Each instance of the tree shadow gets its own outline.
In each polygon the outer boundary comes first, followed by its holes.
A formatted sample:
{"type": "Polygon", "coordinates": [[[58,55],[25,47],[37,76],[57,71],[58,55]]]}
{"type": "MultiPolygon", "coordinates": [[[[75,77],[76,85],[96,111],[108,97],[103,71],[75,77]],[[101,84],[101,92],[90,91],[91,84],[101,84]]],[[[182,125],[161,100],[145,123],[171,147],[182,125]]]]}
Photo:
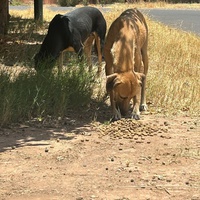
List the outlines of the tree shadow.
{"type": "Polygon", "coordinates": [[[102,124],[107,123],[110,119],[111,114],[110,107],[106,102],[108,99],[106,95],[102,101],[92,101],[88,107],[84,107],[77,109],[69,109],[67,113],[64,117],[55,119],[48,117],[42,121],[35,119],[19,123],[12,124],[8,127],[4,128],[0,128],[0,152],[4,152],[24,147],[25,146],[40,146],[45,148],[50,146],[50,141],[55,140],[65,140],[69,141],[75,139],[76,139],[77,135],[86,135],[91,132],[95,132],[95,128],[91,124],[95,122],[102,124]]]}
{"type": "Polygon", "coordinates": [[[0,62],[6,66],[10,66],[21,65],[28,67],[32,67],[33,65],[33,59],[34,55],[38,52],[40,45],[46,34],[48,25],[47,21],[42,24],[37,23],[32,19],[22,19],[19,17],[10,17],[9,25],[8,30],[8,34],[5,36],[0,36],[0,62]]]}

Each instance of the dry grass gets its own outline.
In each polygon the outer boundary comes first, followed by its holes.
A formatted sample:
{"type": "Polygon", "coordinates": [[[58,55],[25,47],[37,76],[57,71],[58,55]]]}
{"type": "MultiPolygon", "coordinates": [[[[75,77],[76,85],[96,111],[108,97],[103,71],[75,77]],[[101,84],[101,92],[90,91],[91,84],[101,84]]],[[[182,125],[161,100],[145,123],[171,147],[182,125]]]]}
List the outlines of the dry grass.
{"type": "MultiPolygon", "coordinates": [[[[200,43],[200,39],[198,36],[168,27],[150,20],[147,18],[149,29],[149,73],[147,79],[148,82],[147,87],[147,98],[150,105],[150,112],[161,112],[167,114],[171,114],[175,115],[180,114],[186,115],[199,116],[200,110],[200,53],[199,49],[200,43]]],[[[114,4],[112,7],[112,12],[104,14],[109,28],[110,25],[115,18],[119,16],[122,11],[135,5],[124,5],[114,4]]],[[[136,5],[137,7],[174,7],[174,5],[167,4],[163,3],[151,4],[145,4],[141,3],[136,5]]],[[[23,12],[13,11],[12,10],[11,15],[24,17],[25,18],[32,18],[33,14],[33,10],[23,12]]],[[[26,42],[31,42],[34,44],[34,38],[32,38],[33,32],[41,33],[45,35],[47,29],[37,27],[37,30],[31,30],[26,42]]],[[[45,9],[44,14],[44,20],[48,22],[52,19],[55,13],[45,9]]],[[[38,48],[39,47],[35,45],[33,45],[25,50],[29,50],[28,56],[30,54],[34,55],[38,48]]],[[[191,8],[200,8],[199,4],[189,4],[191,8]]],[[[184,4],[176,4],[176,7],[184,7],[184,4]]],[[[25,54],[23,54],[23,59],[27,60],[25,54]]],[[[42,42],[42,37],[38,41],[42,42]]],[[[11,48],[9,54],[12,55],[11,48]]],[[[44,26],[47,28],[48,23],[44,26]]]]}
{"type": "Polygon", "coordinates": [[[162,108],[166,108],[174,114],[188,111],[194,114],[199,115],[200,111],[200,54],[199,50],[200,42],[200,38],[194,35],[190,34],[177,30],[172,29],[154,22],[149,22],[150,30],[149,51],[150,63],[150,67],[148,80],[149,86],[148,91],[149,95],[155,97],[153,103],[156,105],[161,105],[162,108]]]}
{"type": "Polygon", "coordinates": [[[192,4],[187,3],[183,3],[171,4],[168,3],[163,1],[153,2],[148,2],[148,3],[143,1],[142,3],[142,1],[137,3],[131,4],[125,4],[127,3],[121,4],[116,3],[108,6],[116,9],[126,9],[131,7],[146,8],[164,8],[168,9],[173,8],[177,9],[181,8],[188,9],[200,9],[200,4],[196,3],[190,3],[192,4]]]}

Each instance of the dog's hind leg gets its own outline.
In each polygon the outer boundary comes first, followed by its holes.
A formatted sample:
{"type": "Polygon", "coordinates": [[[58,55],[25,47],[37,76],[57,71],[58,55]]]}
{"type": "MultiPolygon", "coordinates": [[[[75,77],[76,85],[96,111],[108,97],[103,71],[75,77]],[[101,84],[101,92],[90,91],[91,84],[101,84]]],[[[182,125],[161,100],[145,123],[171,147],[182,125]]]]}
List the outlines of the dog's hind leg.
{"type": "Polygon", "coordinates": [[[63,62],[63,55],[64,51],[63,51],[61,52],[60,52],[58,64],[58,73],[60,74],[62,72],[63,62]]]}
{"type": "Polygon", "coordinates": [[[97,33],[94,33],[96,46],[98,55],[98,66],[99,64],[98,69],[98,74],[100,74],[102,70],[102,58],[101,43],[100,38],[97,33]]]}
{"type": "Polygon", "coordinates": [[[92,61],[91,57],[92,45],[95,38],[93,34],[91,34],[86,40],[84,43],[84,53],[86,57],[89,68],[90,73],[92,70],[92,61]]]}
{"type": "Polygon", "coordinates": [[[142,48],[141,52],[142,56],[142,60],[144,68],[144,72],[143,73],[145,74],[145,78],[143,78],[142,83],[141,99],[140,109],[141,111],[145,111],[147,110],[146,97],[146,78],[148,71],[148,61],[147,46],[148,41],[147,39],[143,47],[142,48]]]}

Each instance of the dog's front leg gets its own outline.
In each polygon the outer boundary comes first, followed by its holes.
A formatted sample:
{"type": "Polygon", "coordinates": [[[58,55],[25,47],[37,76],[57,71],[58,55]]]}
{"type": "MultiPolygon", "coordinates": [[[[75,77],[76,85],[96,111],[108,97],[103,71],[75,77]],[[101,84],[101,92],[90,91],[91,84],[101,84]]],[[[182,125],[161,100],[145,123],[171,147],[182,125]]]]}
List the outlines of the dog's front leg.
{"type": "Polygon", "coordinates": [[[58,70],[59,75],[62,71],[63,63],[63,53],[65,52],[62,51],[62,53],[61,51],[59,57],[58,70]]]}
{"type": "Polygon", "coordinates": [[[144,69],[145,78],[144,76],[142,80],[142,85],[141,100],[140,110],[143,111],[149,110],[148,109],[148,107],[146,103],[146,79],[148,71],[148,57],[147,50],[148,38],[147,40],[142,48],[142,57],[144,69]]]}
{"type": "Polygon", "coordinates": [[[84,43],[84,51],[87,61],[88,66],[89,68],[89,72],[93,71],[92,70],[92,60],[91,55],[92,49],[92,45],[95,38],[93,34],[91,34],[86,40],[84,43]]]}
{"type": "Polygon", "coordinates": [[[101,44],[101,40],[97,33],[94,33],[96,44],[97,51],[98,57],[98,72],[97,72],[100,76],[100,74],[102,70],[102,51],[101,44]]]}
{"type": "Polygon", "coordinates": [[[121,119],[121,114],[119,108],[117,108],[116,105],[113,109],[113,114],[112,121],[116,121],[121,119]]]}
{"type": "Polygon", "coordinates": [[[141,96],[140,111],[147,111],[148,109],[148,107],[146,103],[146,91],[145,93],[146,87],[146,77],[143,77],[142,80],[141,96]]]}
{"type": "Polygon", "coordinates": [[[116,121],[121,119],[121,113],[119,109],[120,108],[117,108],[115,100],[114,102],[114,97],[113,92],[110,92],[110,101],[112,109],[112,113],[113,115],[111,121],[113,121],[111,122],[116,121]]]}
{"type": "Polygon", "coordinates": [[[131,117],[136,120],[139,120],[140,118],[140,110],[139,112],[140,105],[141,95],[141,91],[139,94],[133,97],[133,109],[132,116],[131,117]]]}
{"type": "Polygon", "coordinates": [[[83,55],[84,45],[82,43],[80,38],[76,38],[75,40],[74,38],[73,44],[73,48],[75,51],[77,53],[79,62],[82,62],[83,60],[83,55]]]}

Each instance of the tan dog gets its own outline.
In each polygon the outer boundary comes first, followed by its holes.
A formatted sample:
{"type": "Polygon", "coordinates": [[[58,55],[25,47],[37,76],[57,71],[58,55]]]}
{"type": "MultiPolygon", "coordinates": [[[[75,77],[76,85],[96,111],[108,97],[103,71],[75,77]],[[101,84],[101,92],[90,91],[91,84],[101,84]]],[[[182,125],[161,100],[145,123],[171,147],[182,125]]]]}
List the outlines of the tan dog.
{"type": "Polygon", "coordinates": [[[148,67],[148,57],[147,53],[148,37],[148,28],[145,20],[142,14],[136,9],[129,9],[125,11],[112,23],[107,35],[104,49],[104,53],[106,64],[105,68],[106,72],[107,79],[106,88],[110,96],[111,105],[113,113],[113,120],[121,119],[121,114],[126,115],[129,109],[131,99],[133,99],[133,108],[132,117],[139,120],[140,110],[147,110],[145,91],[146,84],[146,80],[145,76],[147,75],[148,67]]]}

